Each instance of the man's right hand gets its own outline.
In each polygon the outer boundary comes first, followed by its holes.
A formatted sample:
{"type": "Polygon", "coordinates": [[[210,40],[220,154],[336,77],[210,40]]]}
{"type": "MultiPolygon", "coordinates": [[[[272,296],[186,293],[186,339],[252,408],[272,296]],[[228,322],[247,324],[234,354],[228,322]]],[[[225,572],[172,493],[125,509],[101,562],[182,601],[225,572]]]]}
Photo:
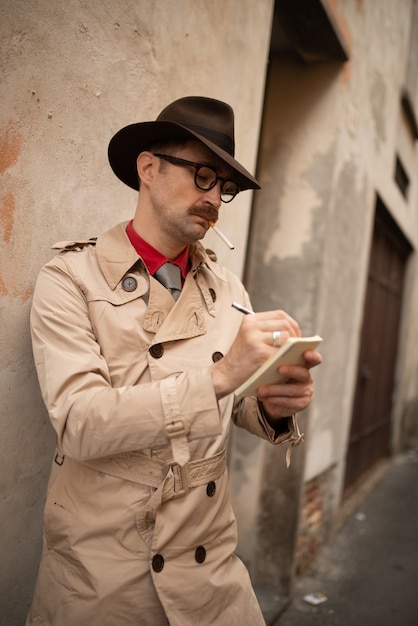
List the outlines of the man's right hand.
{"type": "Polygon", "coordinates": [[[298,324],[292,317],[282,310],[275,310],[244,316],[238,333],[230,349],[223,358],[212,365],[212,378],[215,392],[218,399],[232,392],[260,367],[277,349],[273,344],[273,331],[281,331],[280,341],[281,345],[291,336],[301,336],[301,332],[298,324]]]}

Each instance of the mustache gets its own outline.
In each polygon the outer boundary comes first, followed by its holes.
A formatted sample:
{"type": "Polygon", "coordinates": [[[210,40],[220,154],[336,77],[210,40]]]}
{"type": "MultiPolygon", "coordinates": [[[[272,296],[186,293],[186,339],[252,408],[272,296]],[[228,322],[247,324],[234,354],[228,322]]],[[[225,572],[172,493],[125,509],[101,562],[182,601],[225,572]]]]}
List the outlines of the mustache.
{"type": "Polygon", "coordinates": [[[192,207],[189,211],[191,215],[196,215],[203,218],[216,223],[219,217],[217,210],[210,205],[202,205],[204,206],[192,207]]]}

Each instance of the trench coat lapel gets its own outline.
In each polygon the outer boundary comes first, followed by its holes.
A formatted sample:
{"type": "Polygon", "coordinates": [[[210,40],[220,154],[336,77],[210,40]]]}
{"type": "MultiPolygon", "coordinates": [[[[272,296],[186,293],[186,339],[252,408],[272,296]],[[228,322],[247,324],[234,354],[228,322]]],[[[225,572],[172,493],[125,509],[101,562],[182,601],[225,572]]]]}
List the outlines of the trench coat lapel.
{"type": "Polygon", "coordinates": [[[143,270],[138,278],[138,287],[141,295],[146,293],[149,280],[149,295],[147,312],[143,322],[144,331],[156,333],[155,341],[162,342],[190,338],[205,334],[207,330],[204,313],[205,307],[211,316],[215,316],[215,309],[208,282],[211,270],[204,261],[208,259],[202,245],[198,244],[191,247],[191,256],[192,268],[188,274],[179,299],[175,301],[169,292],[156,280],[149,276],[142,261],[131,244],[126,233],[127,223],[121,223],[97,239],[97,255],[101,269],[111,289],[115,290],[118,284],[128,272],[141,265],[143,270]]]}
{"type": "Polygon", "coordinates": [[[207,330],[204,314],[204,302],[198,285],[192,272],[188,273],[180,298],[176,302],[169,292],[154,279],[150,279],[150,292],[147,312],[143,324],[144,330],[156,333],[155,342],[163,342],[190,338],[205,334],[207,330]]]}

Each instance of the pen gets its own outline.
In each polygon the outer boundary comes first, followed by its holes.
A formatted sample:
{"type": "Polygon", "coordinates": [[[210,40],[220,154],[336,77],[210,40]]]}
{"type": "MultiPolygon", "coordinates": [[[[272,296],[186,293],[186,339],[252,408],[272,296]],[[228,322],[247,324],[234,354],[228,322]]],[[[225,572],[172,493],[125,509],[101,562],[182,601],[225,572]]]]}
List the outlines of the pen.
{"type": "Polygon", "coordinates": [[[228,247],[232,250],[234,249],[234,246],[220,230],[216,227],[214,222],[210,221],[209,220],[209,224],[215,232],[228,247]]]}
{"type": "Polygon", "coordinates": [[[235,302],[233,302],[231,306],[239,311],[244,314],[254,314],[254,311],[251,310],[235,302]]]}

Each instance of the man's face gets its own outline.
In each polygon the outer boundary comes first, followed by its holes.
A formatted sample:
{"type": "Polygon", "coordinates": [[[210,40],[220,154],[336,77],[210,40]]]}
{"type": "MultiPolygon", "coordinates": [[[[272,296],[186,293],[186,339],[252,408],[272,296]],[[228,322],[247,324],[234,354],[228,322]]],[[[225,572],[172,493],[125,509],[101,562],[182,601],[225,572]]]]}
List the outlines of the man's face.
{"type": "MultiPolygon", "coordinates": [[[[149,191],[154,213],[164,234],[182,245],[190,244],[204,237],[209,227],[209,221],[216,222],[221,204],[220,189],[221,181],[217,182],[213,188],[205,191],[196,187],[195,178],[196,169],[191,166],[174,164],[158,157],[154,157],[159,163],[153,184],[149,191]]],[[[166,154],[211,167],[223,179],[230,177],[230,173],[223,162],[214,155],[202,143],[195,141],[191,141],[185,146],[163,152],[166,154]]]]}

